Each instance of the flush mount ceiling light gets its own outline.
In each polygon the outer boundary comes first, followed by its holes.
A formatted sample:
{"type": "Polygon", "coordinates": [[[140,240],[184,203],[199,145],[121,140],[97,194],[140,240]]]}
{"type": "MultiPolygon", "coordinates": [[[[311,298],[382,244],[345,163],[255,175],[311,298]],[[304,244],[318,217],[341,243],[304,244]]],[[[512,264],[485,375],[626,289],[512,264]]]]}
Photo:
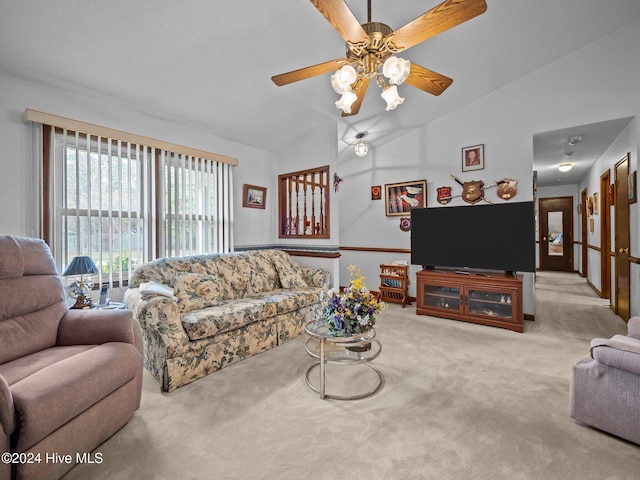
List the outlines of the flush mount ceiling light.
{"type": "Polygon", "coordinates": [[[356,142],[354,145],[354,151],[356,155],[360,157],[364,157],[368,152],[368,146],[364,141],[364,139],[365,133],[358,133],[356,136],[356,142]]]}
{"type": "Polygon", "coordinates": [[[582,141],[583,140],[583,136],[579,135],[577,135],[569,137],[568,142],[571,146],[576,145],[582,141]]]}
{"type": "Polygon", "coordinates": [[[572,164],[570,163],[563,163],[558,166],[558,170],[561,172],[567,172],[571,170],[572,168],[572,164]]]}
{"type": "Polygon", "coordinates": [[[371,79],[382,90],[381,95],[386,102],[386,111],[392,110],[405,101],[400,97],[397,86],[405,83],[434,95],[441,95],[452,83],[453,79],[396,56],[396,54],[484,13],[487,9],[486,0],[446,0],[395,31],[385,24],[371,21],[371,0],[367,2],[368,22],[360,24],[344,0],[311,0],[311,2],[346,42],[346,57],[337,59],[271,77],[272,81],[279,86],[335,71],[331,78],[331,84],[334,90],[341,98],[335,102],[336,107],[342,110],[342,116],[354,115],[358,113],[371,79]]]}

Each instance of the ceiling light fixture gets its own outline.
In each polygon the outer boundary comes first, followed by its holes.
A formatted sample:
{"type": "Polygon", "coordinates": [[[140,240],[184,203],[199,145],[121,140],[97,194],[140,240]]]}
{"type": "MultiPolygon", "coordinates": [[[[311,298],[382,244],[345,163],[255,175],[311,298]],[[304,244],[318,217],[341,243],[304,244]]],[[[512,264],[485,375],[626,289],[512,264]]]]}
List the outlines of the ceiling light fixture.
{"type": "Polygon", "coordinates": [[[382,90],[381,97],[387,102],[386,111],[392,110],[404,102],[404,98],[399,95],[396,85],[401,85],[408,78],[411,65],[409,61],[398,57],[389,56],[391,52],[373,51],[351,64],[345,64],[331,76],[331,85],[335,92],[343,96],[334,104],[346,114],[350,114],[353,103],[357,100],[358,96],[355,92],[360,90],[363,86],[373,79],[382,90]],[[388,79],[388,85],[383,77],[388,79]]]}
{"type": "Polygon", "coordinates": [[[575,145],[579,143],[583,140],[583,136],[579,135],[577,135],[569,137],[568,142],[571,145],[575,145]]]}
{"type": "Polygon", "coordinates": [[[356,155],[360,157],[364,157],[368,152],[368,146],[364,141],[364,139],[365,133],[358,133],[356,136],[356,142],[354,145],[354,151],[356,155]]]}
{"type": "Polygon", "coordinates": [[[558,166],[558,170],[561,172],[567,172],[571,170],[572,168],[572,164],[570,163],[563,163],[558,166]]]}

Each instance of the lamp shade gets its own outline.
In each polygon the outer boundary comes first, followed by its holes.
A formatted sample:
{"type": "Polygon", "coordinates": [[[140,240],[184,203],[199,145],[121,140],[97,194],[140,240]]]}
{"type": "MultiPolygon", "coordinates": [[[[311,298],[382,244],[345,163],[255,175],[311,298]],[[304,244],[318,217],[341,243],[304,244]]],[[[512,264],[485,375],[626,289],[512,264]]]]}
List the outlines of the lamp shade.
{"type": "Polygon", "coordinates": [[[351,113],[351,108],[353,104],[357,99],[357,95],[352,91],[350,90],[343,93],[341,99],[335,102],[336,107],[343,110],[343,112],[348,114],[351,113]]]}
{"type": "Polygon", "coordinates": [[[357,77],[357,73],[355,69],[349,65],[344,65],[331,76],[331,85],[335,92],[341,95],[350,90],[351,90],[351,85],[356,81],[357,77]]]}
{"type": "Polygon", "coordinates": [[[382,97],[387,103],[386,111],[394,110],[396,107],[404,102],[404,98],[400,97],[398,93],[397,86],[395,85],[386,85],[381,95],[382,97]]]}
{"type": "Polygon", "coordinates": [[[408,77],[410,73],[410,61],[394,56],[390,56],[383,64],[383,73],[389,80],[389,84],[399,85],[403,83],[408,77]]]}
{"type": "Polygon", "coordinates": [[[97,274],[98,270],[96,266],[92,260],[89,256],[75,256],[71,262],[65,270],[63,276],[81,275],[90,274],[97,274]]]}

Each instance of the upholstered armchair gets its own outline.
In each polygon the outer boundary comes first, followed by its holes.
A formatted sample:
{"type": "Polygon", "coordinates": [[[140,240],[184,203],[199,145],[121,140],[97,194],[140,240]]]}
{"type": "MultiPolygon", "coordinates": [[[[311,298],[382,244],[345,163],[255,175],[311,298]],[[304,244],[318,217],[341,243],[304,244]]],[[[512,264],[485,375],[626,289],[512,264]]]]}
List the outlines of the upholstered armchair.
{"type": "Polygon", "coordinates": [[[43,240],[0,235],[0,454],[5,454],[0,463],[0,479],[59,479],[81,459],[86,461],[93,450],[127,423],[140,406],[142,377],[142,345],[140,329],[128,310],[69,310],[67,305],[64,287],[49,249],[43,240]],[[71,463],[48,461],[55,454],[70,457],[71,463]],[[14,453],[17,463],[7,462],[6,452],[14,453]]]}
{"type": "Polygon", "coordinates": [[[633,317],[628,321],[628,335],[615,335],[610,339],[595,339],[591,341],[591,357],[581,360],[574,366],[571,393],[571,417],[584,424],[594,427],[640,445],[640,317],[633,317]]]}

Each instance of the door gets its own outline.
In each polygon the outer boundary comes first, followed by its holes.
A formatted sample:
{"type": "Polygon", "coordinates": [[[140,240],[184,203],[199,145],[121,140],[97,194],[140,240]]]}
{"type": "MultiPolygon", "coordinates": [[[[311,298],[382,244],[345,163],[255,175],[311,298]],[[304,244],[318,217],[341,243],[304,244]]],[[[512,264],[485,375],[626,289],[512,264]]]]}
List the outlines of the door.
{"type": "Polygon", "coordinates": [[[543,198],[539,200],[540,235],[541,239],[539,256],[541,270],[549,270],[573,272],[573,243],[572,239],[573,211],[573,197],[555,197],[553,198],[543,198]]]}
{"type": "Polygon", "coordinates": [[[581,198],[581,267],[582,265],[581,276],[584,278],[588,278],[588,226],[587,201],[588,195],[586,189],[582,191],[581,198]]]}
{"type": "Polygon", "coordinates": [[[601,266],[601,298],[611,299],[611,259],[609,254],[611,246],[610,209],[611,202],[609,197],[610,189],[610,173],[608,169],[600,178],[599,212],[601,225],[601,266]]]}
{"type": "Polygon", "coordinates": [[[615,278],[615,311],[624,321],[628,321],[630,312],[630,276],[629,253],[630,244],[628,190],[627,184],[628,180],[629,154],[628,154],[615,165],[615,278]]]}

